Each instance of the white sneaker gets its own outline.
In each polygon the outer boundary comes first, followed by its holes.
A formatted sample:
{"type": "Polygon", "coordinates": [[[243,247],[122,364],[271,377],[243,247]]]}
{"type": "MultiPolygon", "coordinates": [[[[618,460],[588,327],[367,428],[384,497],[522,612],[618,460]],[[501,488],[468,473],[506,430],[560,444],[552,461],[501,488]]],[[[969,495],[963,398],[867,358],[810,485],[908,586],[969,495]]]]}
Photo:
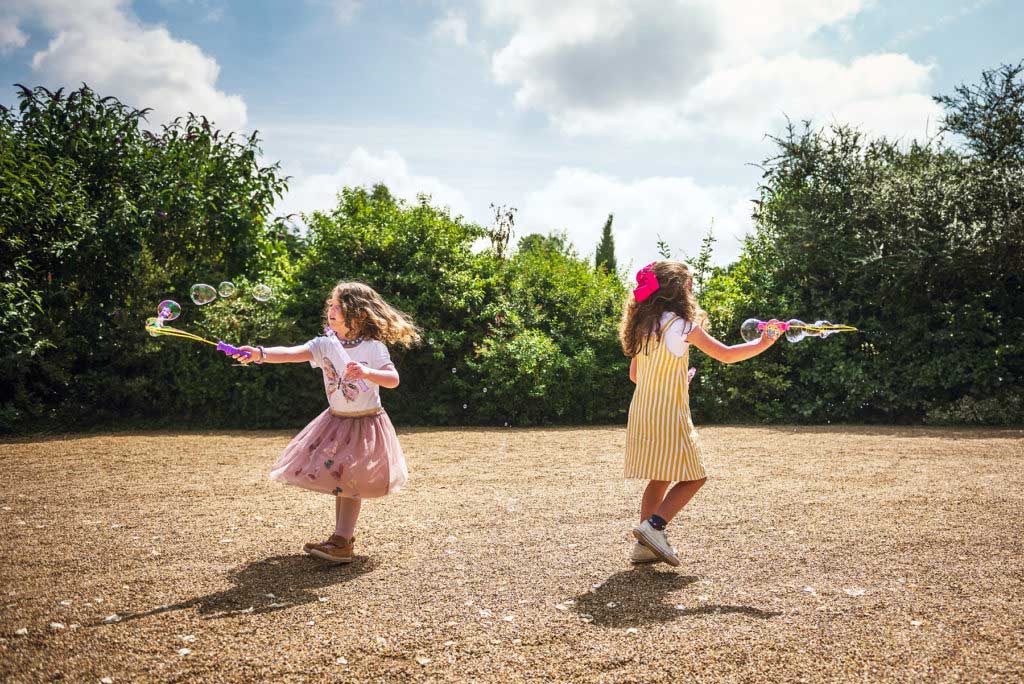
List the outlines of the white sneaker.
{"type": "Polygon", "coordinates": [[[661,560],[655,553],[638,541],[634,542],[630,558],[630,562],[634,564],[643,564],[660,562],[661,560]]]}
{"type": "MultiPolygon", "coordinates": [[[[647,547],[638,541],[633,544],[630,558],[630,562],[634,564],[649,564],[662,562],[661,558],[647,547]]],[[[677,550],[672,546],[672,552],[678,556],[677,550]]]]}
{"type": "Polygon", "coordinates": [[[633,529],[633,536],[642,544],[655,554],[661,560],[675,567],[679,566],[680,562],[674,551],[671,547],[664,532],[656,530],[651,526],[649,521],[645,521],[638,527],[633,529]]]}

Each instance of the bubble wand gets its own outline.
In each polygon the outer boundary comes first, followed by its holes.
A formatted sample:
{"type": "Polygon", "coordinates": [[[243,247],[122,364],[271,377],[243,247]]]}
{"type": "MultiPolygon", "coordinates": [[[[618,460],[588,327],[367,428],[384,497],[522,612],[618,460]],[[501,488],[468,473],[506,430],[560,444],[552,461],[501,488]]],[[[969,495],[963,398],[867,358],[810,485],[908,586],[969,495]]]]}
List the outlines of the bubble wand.
{"type": "Polygon", "coordinates": [[[818,337],[825,338],[833,334],[841,332],[859,332],[857,328],[842,324],[834,324],[823,320],[810,324],[797,319],[791,319],[787,321],[777,321],[767,322],[752,318],[743,322],[740,331],[744,340],[749,342],[758,339],[766,328],[785,334],[788,341],[795,344],[808,337],[818,337]]]}
{"type": "Polygon", "coordinates": [[[250,352],[241,350],[222,341],[213,342],[197,335],[178,329],[167,326],[163,322],[177,319],[180,315],[181,310],[179,305],[171,300],[163,300],[157,307],[158,316],[146,320],[145,329],[152,337],[164,335],[192,340],[210,345],[227,355],[240,355],[246,358],[251,356],[250,352]]]}

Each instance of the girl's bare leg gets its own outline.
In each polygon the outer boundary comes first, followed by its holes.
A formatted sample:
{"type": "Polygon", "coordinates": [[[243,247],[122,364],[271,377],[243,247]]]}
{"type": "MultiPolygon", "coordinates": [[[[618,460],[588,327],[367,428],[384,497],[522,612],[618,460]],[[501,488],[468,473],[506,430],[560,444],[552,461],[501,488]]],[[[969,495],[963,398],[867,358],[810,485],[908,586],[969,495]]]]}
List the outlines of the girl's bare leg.
{"type": "Polygon", "coordinates": [[[640,518],[641,523],[647,519],[658,510],[664,500],[666,491],[671,483],[667,481],[663,481],[651,480],[644,491],[641,503],[640,518]]]}
{"type": "Polygon", "coordinates": [[[667,522],[671,521],[685,506],[705,483],[707,478],[697,480],[679,482],[671,488],[654,512],[656,514],[667,522]]]}
{"type": "Polygon", "coordinates": [[[360,511],[362,500],[338,496],[336,499],[336,523],[335,534],[347,539],[352,539],[360,511]]]}

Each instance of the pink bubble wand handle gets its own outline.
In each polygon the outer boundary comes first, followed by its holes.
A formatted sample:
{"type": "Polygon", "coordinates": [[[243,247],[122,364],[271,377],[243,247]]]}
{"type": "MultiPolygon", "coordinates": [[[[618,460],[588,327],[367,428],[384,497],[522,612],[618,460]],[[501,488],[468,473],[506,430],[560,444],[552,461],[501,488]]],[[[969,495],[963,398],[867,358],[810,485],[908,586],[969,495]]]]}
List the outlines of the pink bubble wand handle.
{"type": "Polygon", "coordinates": [[[784,332],[790,329],[790,323],[783,321],[777,321],[773,323],[764,321],[758,323],[757,330],[762,331],[770,326],[780,331],[784,332]]]}

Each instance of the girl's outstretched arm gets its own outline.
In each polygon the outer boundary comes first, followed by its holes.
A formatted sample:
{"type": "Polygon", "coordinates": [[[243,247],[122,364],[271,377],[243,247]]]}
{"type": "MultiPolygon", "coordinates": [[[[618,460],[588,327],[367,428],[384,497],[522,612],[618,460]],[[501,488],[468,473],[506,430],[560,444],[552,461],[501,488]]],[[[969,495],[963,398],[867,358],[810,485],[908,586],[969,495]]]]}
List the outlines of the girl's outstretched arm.
{"type": "Polygon", "coordinates": [[[313,360],[312,353],[306,344],[298,346],[288,347],[280,346],[259,348],[261,347],[243,346],[239,347],[240,350],[249,352],[249,356],[234,355],[235,359],[244,364],[255,362],[266,363],[291,363],[308,362],[313,360]]]}
{"type": "Polygon", "coordinates": [[[770,337],[766,328],[760,339],[750,342],[729,346],[722,343],[699,327],[687,334],[687,341],[711,357],[721,362],[729,364],[739,362],[753,357],[761,353],[770,347],[777,341],[777,337],[770,337]]]}

